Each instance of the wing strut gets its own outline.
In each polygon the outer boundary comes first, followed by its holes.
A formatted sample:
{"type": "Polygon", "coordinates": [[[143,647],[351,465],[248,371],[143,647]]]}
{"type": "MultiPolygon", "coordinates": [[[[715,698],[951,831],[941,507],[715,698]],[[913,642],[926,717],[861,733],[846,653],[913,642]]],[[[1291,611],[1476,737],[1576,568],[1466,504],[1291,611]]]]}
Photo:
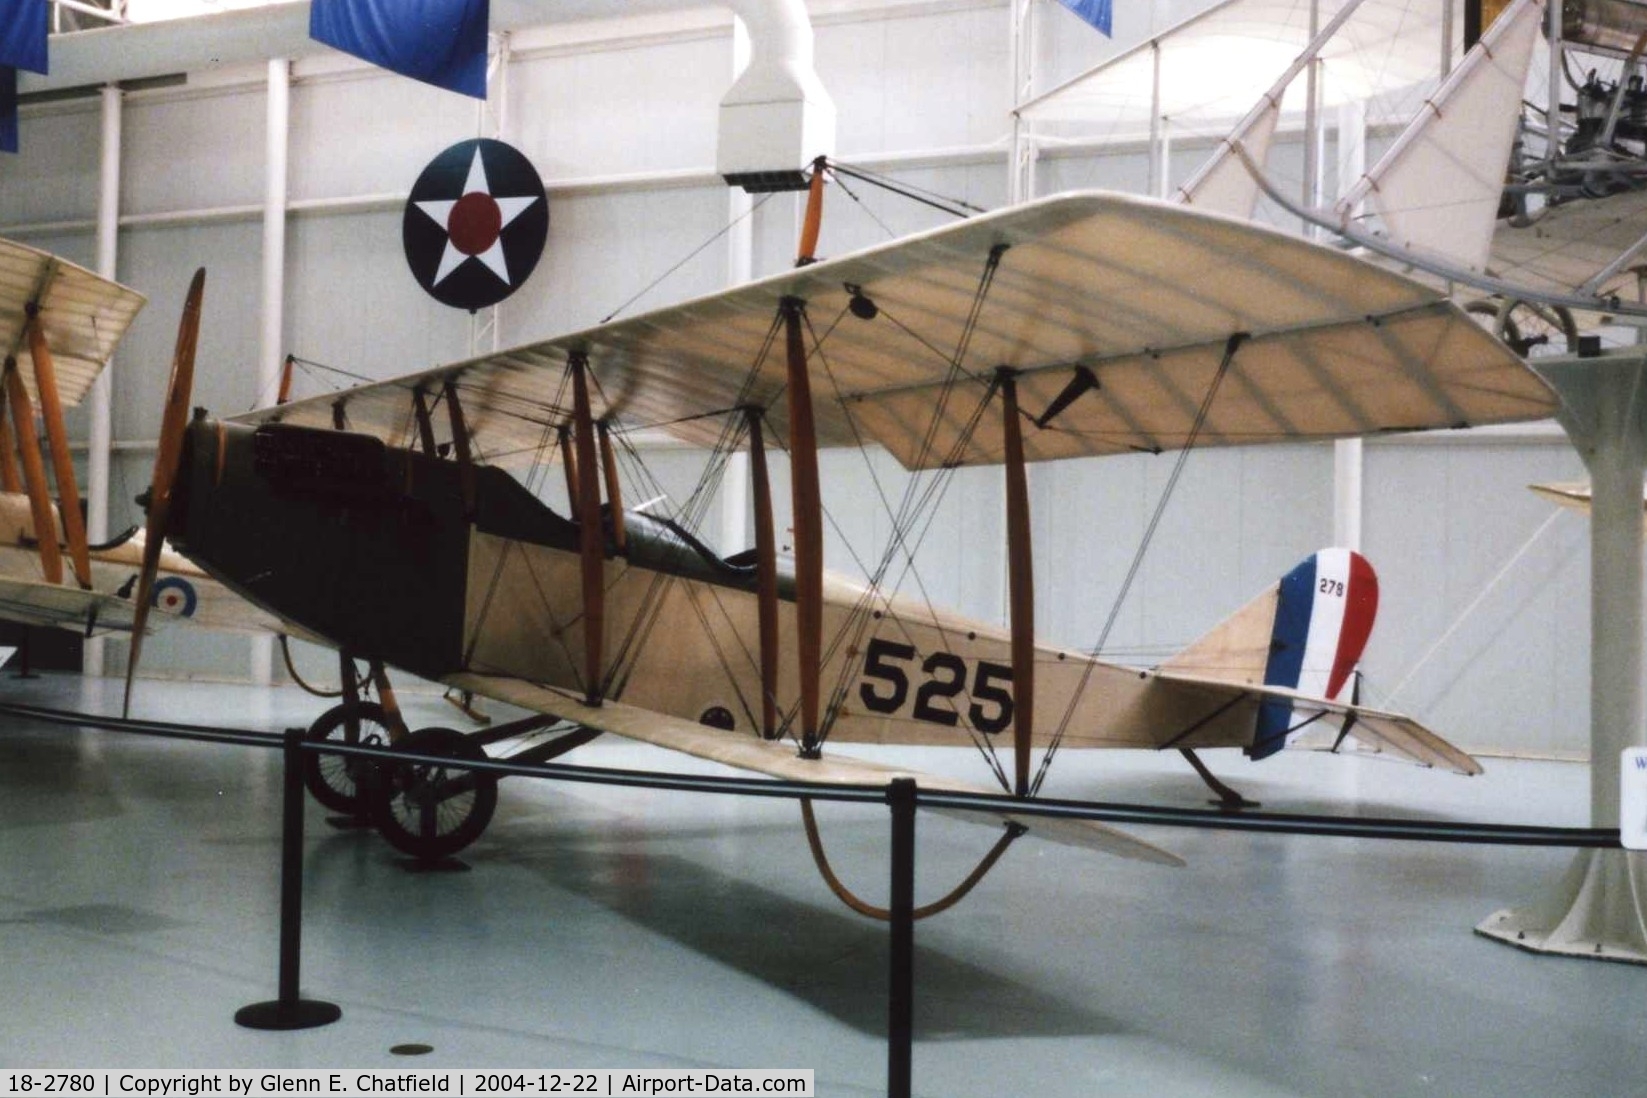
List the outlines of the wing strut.
{"type": "Polygon", "coordinates": [[[1034,587],[1027,477],[1014,370],[1003,366],[996,371],[1002,402],[1004,433],[1011,653],[1013,680],[1014,794],[1023,798],[1030,793],[1030,749],[1033,738],[1035,649],[1034,624],[1034,587]]]}
{"type": "Polygon", "coordinates": [[[761,684],[762,737],[771,741],[779,735],[776,704],[779,654],[776,544],[770,482],[765,451],[760,408],[751,406],[745,409],[749,436],[751,485],[754,507],[761,684]]]}
{"type": "Polygon", "coordinates": [[[559,444],[566,484],[568,515],[574,522],[578,520],[579,478],[578,479],[576,456],[574,452],[570,427],[564,424],[559,431],[559,444]]]}
{"type": "Polygon", "coordinates": [[[476,507],[476,483],[470,439],[458,394],[455,375],[446,380],[443,396],[447,404],[454,453],[460,469],[460,477],[466,513],[472,518],[476,507]]]}
{"type": "Polygon", "coordinates": [[[14,358],[8,357],[5,363],[4,380],[14,425],[41,558],[44,577],[49,584],[60,584],[63,578],[62,563],[56,528],[47,492],[44,466],[40,456],[39,441],[34,428],[32,407],[14,358]]]}
{"type": "Polygon", "coordinates": [[[289,353],[284,360],[278,386],[276,398],[276,406],[284,405],[290,402],[295,362],[295,356],[289,353]]]}
{"type": "Polygon", "coordinates": [[[425,455],[431,458],[437,457],[438,453],[432,420],[425,391],[421,385],[413,391],[414,414],[417,422],[420,444],[425,455]]]}
{"type": "Polygon", "coordinates": [[[13,434],[5,413],[5,386],[0,383],[0,488],[9,493],[22,494],[24,490],[17,464],[17,453],[13,434]]]}
{"type": "Polygon", "coordinates": [[[27,306],[28,316],[28,335],[41,411],[50,449],[58,492],[60,518],[71,556],[76,581],[83,590],[90,590],[91,582],[89,548],[69,446],[53,358],[40,322],[38,304],[27,306]]]}
{"type": "Polygon", "coordinates": [[[813,170],[808,189],[808,198],[798,250],[796,267],[804,266],[814,262],[820,230],[827,158],[820,156],[813,162],[813,170]]]}
{"type": "Polygon", "coordinates": [[[596,423],[599,447],[612,525],[613,541],[617,552],[622,553],[626,547],[626,531],[621,489],[614,449],[612,445],[608,423],[604,419],[596,423]]]}
{"type": "Polygon", "coordinates": [[[780,307],[786,330],[787,380],[793,503],[796,618],[801,700],[802,754],[812,758],[819,753],[822,637],[822,513],[815,425],[803,332],[805,303],[795,297],[785,297],[780,307]]]}
{"type": "Polygon", "coordinates": [[[582,353],[572,353],[570,361],[574,398],[574,427],[578,473],[578,497],[577,516],[579,524],[585,649],[585,681],[586,703],[592,706],[600,706],[604,631],[604,539],[600,521],[600,491],[595,438],[587,380],[587,359],[582,353]]]}

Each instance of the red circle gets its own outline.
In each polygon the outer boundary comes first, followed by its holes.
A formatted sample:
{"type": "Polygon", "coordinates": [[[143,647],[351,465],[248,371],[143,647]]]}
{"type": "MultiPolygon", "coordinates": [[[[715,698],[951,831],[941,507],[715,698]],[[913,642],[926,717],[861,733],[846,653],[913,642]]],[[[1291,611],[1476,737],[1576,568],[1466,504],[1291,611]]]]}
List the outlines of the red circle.
{"type": "Polygon", "coordinates": [[[447,228],[452,245],[461,253],[472,256],[484,253],[496,243],[502,228],[502,213],[497,203],[490,195],[477,191],[463,195],[454,205],[448,217],[447,228]]]}

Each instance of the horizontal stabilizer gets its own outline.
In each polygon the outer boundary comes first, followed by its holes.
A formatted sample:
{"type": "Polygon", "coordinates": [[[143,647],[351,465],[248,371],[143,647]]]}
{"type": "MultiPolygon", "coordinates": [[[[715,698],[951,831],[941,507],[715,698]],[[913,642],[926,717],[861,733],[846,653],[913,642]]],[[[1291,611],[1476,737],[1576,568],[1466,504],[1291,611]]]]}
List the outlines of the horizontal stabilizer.
{"type": "MultiPolygon", "coordinates": [[[[991,795],[999,791],[917,771],[841,756],[819,759],[802,759],[788,742],[761,740],[648,710],[609,701],[592,708],[567,693],[514,678],[460,673],[443,680],[447,685],[589,727],[736,768],[792,781],[850,785],[883,785],[898,777],[912,778],[923,790],[991,795]]],[[[1077,845],[1132,859],[1177,866],[1184,863],[1174,854],[1095,821],[1054,819],[1003,812],[945,811],[946,815],[977,821],[989,819],[1018,823],[1037,836],[1065,845],[1077,845]]]]}
{"type": "Polygon", "coordinates": [[[1474,758],[1451,744],[1410,717],[1351,704],[1330,701],[1291,689],[1257,684],[1238,686],[1219,679],[1162,669],[1156,676],[1161,681],[1227,691],[1232,695],[1247,694],[1256,699],[1272,699],[1290,703],[1294,730],[1302,730],[1307,724],[1341,728],[1363,743],[1426,766],[1441,767],[1466,775],[1482,774],[1482,767],[1474,758]]]}

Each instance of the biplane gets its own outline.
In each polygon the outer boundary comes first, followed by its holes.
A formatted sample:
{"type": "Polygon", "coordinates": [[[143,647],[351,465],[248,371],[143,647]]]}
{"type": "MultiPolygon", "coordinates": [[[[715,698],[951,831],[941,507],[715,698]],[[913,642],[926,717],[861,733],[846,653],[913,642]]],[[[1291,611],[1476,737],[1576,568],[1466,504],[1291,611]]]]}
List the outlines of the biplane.
{"type": "MultiPolygon", "coordinates": [[[[1337,251],[1245,222],[1133,197],[1083,192],[1032,202],[632,318],[478,358],[223,420],[189,407],[204,271],[197,273],[184,312],[149,501],[148,549],[165,539],[241,596],[351,654],[561,720],[531,757],[548,758],[609,732],[763,774],[819,781],[883,783],[900,770],[827,751],[838,743],[977,745],[1001,790],[1030,798],[1056,747],[1240,748],[1262,758],[1304,726],[1328,727],[1405,758],[1473,774],[1475,762],[1412,719],[1336,699],[1371,625],[1377,582],[1363,559],[1346,551],[1322,551],[1180,656],[1155,669],[1122,667],[1036,641],[1027,462],[1329,438],[1548,417],[1556,398],[1520,360],[1436,291],[1337,251]],[[929,486],[962,466],[1000,465],[1005,473],[1010,610],[1007,627],[978,624],[823,569],[818,454],[822,448],[882,446],[914,474],[888,555],[910,552],[910,532],[931,519],[929,486]],[[754,506],[754,548],[722,558],[679,521],[624,509],[614,444],[635,429],[662,431],[719,457],[747,448],[754,506]],[[779,552],[767,447],[788,452],[794,549],[779,552]],[[571,513],[556,513],[515,474],[563,465],[571,513]]],[[[436,858],[463,848],[484,830],[497,800],[492,779],[411,763],[333,774],[330,796],[366,807],[399,849],[436,858]]],[[[1157,847],[1095,823],[1017,818],[1007,809],[1005,842],[1022,830],[1135,858],[1176,861],[1157,847]]],[[[491,739],[435,728],[390,737],[404,750],[461,761],[481,757],[491,739]]],[[[139,627],[154,567],[148,560],[139,586],[139,627]]],[[[349,721],[310,733],[347,740],[349,721]]],[[[815,242],[818,171],[807,235],[815,242]]]]}
{"type": "MultiPolygon", "coordinates": [[[[130,631],[135,618],[131,597],[143,559],[144,532],[133,528],[103,545],[89,545],[63,412],[82,402],[146,300],[140,293],[48,253],[0,239],[0,347],[4,347],[4,372],[0,387],[0,619],[98,634],[130,631]],[[57,496],[51,497],[36,422],[36,411],[44,429],[57,496]]],[[[277,622],[229,593],[192,563],[168,549],[157,560],[160,576],[150,595],[165,620],[189,620],[215,630],[277,632],[277,622]]]]}

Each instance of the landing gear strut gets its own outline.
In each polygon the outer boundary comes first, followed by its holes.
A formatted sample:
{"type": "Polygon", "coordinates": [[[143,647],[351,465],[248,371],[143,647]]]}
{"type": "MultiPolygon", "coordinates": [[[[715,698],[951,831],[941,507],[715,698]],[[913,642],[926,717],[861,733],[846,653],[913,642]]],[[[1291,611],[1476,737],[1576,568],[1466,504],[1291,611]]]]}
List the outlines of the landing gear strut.
{"type": "MultiPolygon", "coordinates": [[[[336,812],[358,817],[366,814],[363,792],[369,770],[376,764],[370,760],[342,755],[305,752],[303,758],[303,777],[305,786],[318,803],[336,812]]],[[[355,746],[388,747],[394,739],[392,722],[381,705],[369,702],[343,703],[327,711],[310,726],[305,738],[312,742],[330,742],[355,746]]]]}
{"type": "MultiPolygon", "coordinates": [[[[406,729],[381,662],[371,661],[368,681],[375,687],[380,702],[370,702],[363,699],[363,685],[351,656],[339,654],[342,702],[322,714],[309,729],[305,738],[312,742],[329,742],[352,745],[389,747],[406,736],[406,729]]],[[[364,759],[305,751],[303,770],[304,785],[317,802],[332,810],[357,818],[365,818],[368,809],[362,792],[374,763],[364,759]]]]}

